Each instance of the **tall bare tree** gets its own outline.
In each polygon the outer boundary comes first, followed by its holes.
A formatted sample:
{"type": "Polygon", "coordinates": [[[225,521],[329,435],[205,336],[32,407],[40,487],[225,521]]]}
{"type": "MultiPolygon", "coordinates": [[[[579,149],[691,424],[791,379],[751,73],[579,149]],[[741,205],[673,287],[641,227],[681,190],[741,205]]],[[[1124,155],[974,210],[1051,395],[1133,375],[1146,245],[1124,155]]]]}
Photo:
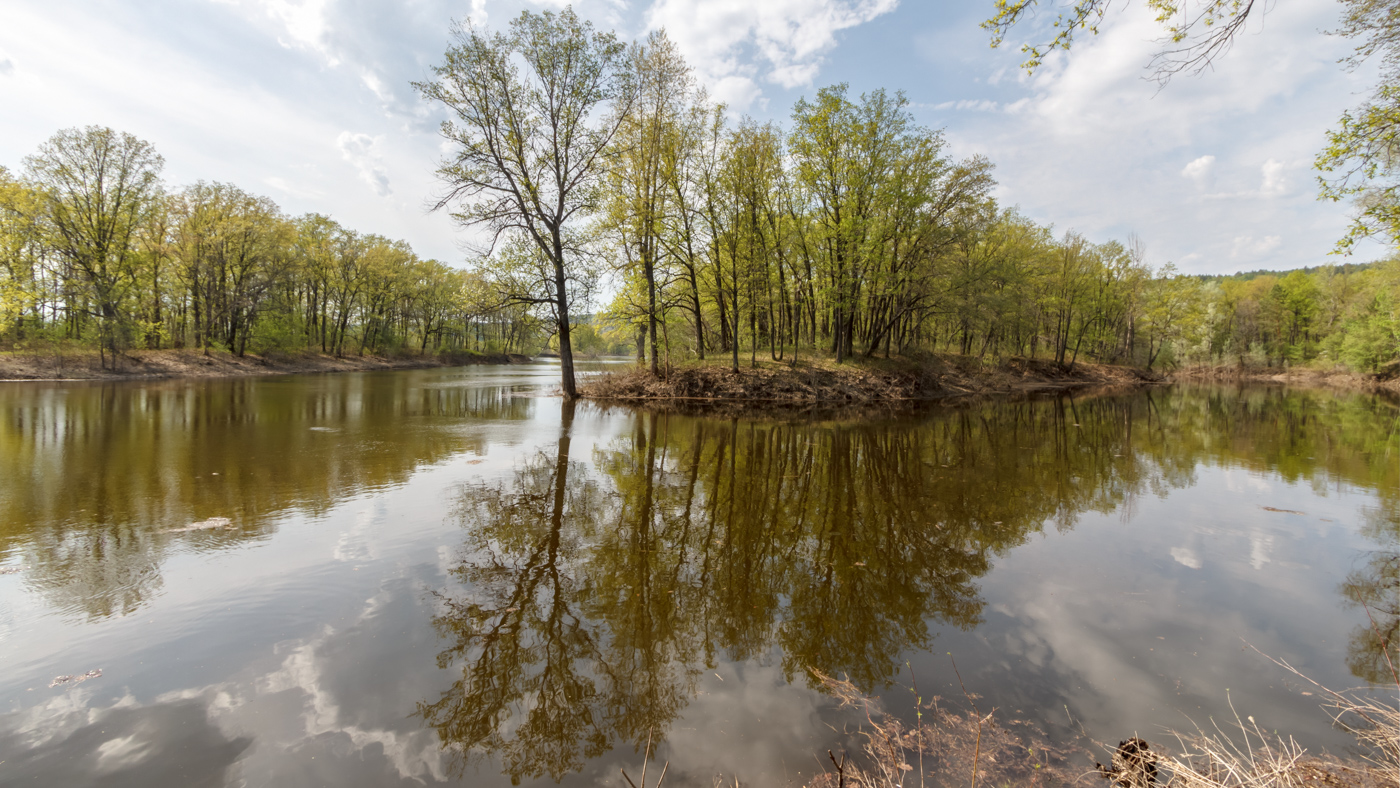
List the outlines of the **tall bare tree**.
{"type": "Polygon", "coordinates": [[[561,381],[565,398],[577,397],[570,334],[568,282],[576,255],[569,247],[570,232],[594,209],[608,147],[630,106],[634,90],[625,59],[625,48],[612,33],[597,32],[567,6],[562,12],[522,13],[505,33],[491,33],[467,23],[455,26],[453,45],[447,50],[443,64],[434,68],[435,80],[414,84],[424,97],[441,102],[452,113],[440,131],[456,148],[440,165],[438,175],[449,187],[435,208],[450,207],[454,218],[464,226],[487,230],[489,252],[503,236],[519,234],[529,239],[553,265],[551,292],[511,294],[516,301],[552,304],[557,324],[561,362],[561,381]]]}

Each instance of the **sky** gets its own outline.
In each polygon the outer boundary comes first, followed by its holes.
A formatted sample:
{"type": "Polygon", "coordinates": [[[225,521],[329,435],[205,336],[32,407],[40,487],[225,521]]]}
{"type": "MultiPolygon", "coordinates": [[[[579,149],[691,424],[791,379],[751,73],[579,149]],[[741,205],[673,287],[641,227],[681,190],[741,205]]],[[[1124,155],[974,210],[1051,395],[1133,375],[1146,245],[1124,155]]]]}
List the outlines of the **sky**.
{"type": "MultiPolygon", "coordinates": [[[[1374,68],[1349,71],[1336,62],[1350,52],[1350,42],[1324,33],[1337,26],[1341,6],[1334,0],[1285,0],[1273,4],[1205,74],[1179,76],[1163,89],[1144,77],[1160,33],[1146,10],[1117,4],[1097,37],[1085,37],[1068,56],[1057,52],[1033,77],[1019,69],[1021,42],[1043,40],[1054,11],[1044,11],[995,51],[978,23],[992,12],[992,1],[930,3],[890,0],[581,0],[573,5],[581,16],[629,41],[661,27],[676,41],[701,82],[734,113],[788,126],[792,103],[826,85],[847,82],[854,95],[879,88],[905,92],[916,121],[944,132],[951,156],[985,155],[996,165],[997,199],[1036,220],[1099,242],[1136,236],[1146,245],[1148,263],[1197,274],[1292,268],[1342,261],[1329,253],[1347,228],[1349,205],[1318,201],[1313,159],[1341,112],[1362,102],[1374,81],[1374,68]]],[[[204,180],[227,182],[274,199],[288,214],[324,213],[353,229],[406,240],[423,256],[465,265],[464,232],[428,206],[441,187],[432,172],[445,151],[437,131],[445,112],[419,98],[409,82],[426,78],[447,47],[452,19],[502,28],[521,11],[563,7],[551,0],[6,0],[0,23],[0,165],[20,172],[24,159],[59,129],[97,124],[132,133],[154,144],[165,160],[164,179],[173,188],[204,180]]],[[[1351,259],[1365,262],[1387,253],[1380,244],[1364,244],[1351,259]]]]}

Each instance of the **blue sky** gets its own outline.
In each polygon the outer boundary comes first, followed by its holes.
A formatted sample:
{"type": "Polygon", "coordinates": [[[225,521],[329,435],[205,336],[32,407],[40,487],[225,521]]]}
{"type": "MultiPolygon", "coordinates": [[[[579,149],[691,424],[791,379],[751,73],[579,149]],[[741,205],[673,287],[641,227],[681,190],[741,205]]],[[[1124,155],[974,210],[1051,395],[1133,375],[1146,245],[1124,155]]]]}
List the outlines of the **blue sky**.
{"type": "MultiPolygon", "coordinates": [[[[1339,113],[1363,100],[1375,72],[1350,73],[1338,65],[1349,44],[1321,32],[1336,26],[1340,6],[1332,0],[1283,0],[1254,22],[1210,73],[1176,78],[1164,91],[1143,78],[1158,32],[1146,12],[1121,6],[1098,35],[1028,78],[1019,70],[1018,40],[994,51],[979,26],[992,1],[937,4],[890,0],[585,0],[574,5],[580,14],[630,40],[663,25],[686,54],[700,79],[738,112],[785,123],[794,100],[830,83],[848,82],[856,93],[880,87],[905,91],[920,122],[944,130],[953,155],[985,154],[997,165],[998,199],[1059,230],[1076,229],[1097,242],[1136,233],[1146,243],[1149,262],[1204,273],[1320,264],[1346,227],[1348,206],[1317,202],[1312,159],[1339,113]]],[[[418,100],[408,81],[423,78],[446,46],[450,19],[468,17],[498,27],[524,8],[558,7],[563,3],[484,0],[6,0],[0,34],[0,164],[18,170],[23,157],[59,128],[101,123],[148,139],[166,157],[166,182],[226,181],[271,197],[290,213],[322,212],[353,228],[407,240],[423,255],[461,264],[460,233],[445,215],[425,212],[440,148],[439,110],[418,100]]],[[[1048,11],[1015,34],[1034,38],[1053,17],[1048,11]]],[[[1385,251],[1369,244],[1355,258],[1368,261],[1385,251]]]]}

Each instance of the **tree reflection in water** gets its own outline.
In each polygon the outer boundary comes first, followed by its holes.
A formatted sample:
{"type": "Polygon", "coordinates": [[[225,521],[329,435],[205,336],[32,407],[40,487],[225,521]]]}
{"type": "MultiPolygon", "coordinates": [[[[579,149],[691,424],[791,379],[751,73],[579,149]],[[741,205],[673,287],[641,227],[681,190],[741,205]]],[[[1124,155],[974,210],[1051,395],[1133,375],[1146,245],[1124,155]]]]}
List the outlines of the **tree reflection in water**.
{"type": "Polygon", "coordinates": [[[269,537],[286,513],[322,514],[359,491],[401,484],[417,469],[464,451],[485,451],[483,436],[442,428],[461,420],[527,420],[531,409],[505,387],[439,387],[413,373],[258,380],[149,382],[140,386],[110,383],[51,387],[21,385],[0,393],[0,559],[15,552],[22,557],[26,581],[61,611],[79,620],[96,621],[137,612],[164,588],[161,565],[180,548],[208,551],[236,548],[269,537]],[[190,532],[179,529],[210,517],[229,518],[233,528],[190,532]]]}
{"type": "Polygon", "coordinates": [[[976,584],[996,554],[1016,545],[1051,521],[1068,528],[1085,509],[1111,510],[1146,484],[1145,466],[1124,449],[1133,436],[1128,402],[1065,402],[1000,409],[995,430],[978,410],[959,411],[920,423],[822,424],[698,419],[652,413],[633,417],[631,432],[583,462],[568,459],[574,406],[564,404],[558,447],[525,463],[508,483],[466,485],[458,502],[467,540],[454,573],[462,588],[444,593],[436,627],[451,646],[439,654],[438,665],[462,671],[451,688],[417,711],[466,762],[474,755],[494,755],[514,781],[548,775],[557,780],[618,743],[638,744],[667,730],[696,692],[698,678],[723,658],[738,661],[778,654],[789,681],[811,666],[869,689],[889,683],[904,651],[930,647],[929,622],[968,629],[978,625],[984,604],[976,584]]]}
{"type": "Polygon", "coordinates": [[[1354,675],[1372,684],[1393,684],[1400,680],[1397,676],[1400,665],[1400,510],[1383,506],[1369,510],[1365,528],[1369,536],[1381,546],[1369,555],[1363,567],[1350,573],[1341,587],[1341,593],[1350,604],[1365,608],[1368,622],[1357,627],[1352,634],[1348,646],[1347,665],[1354,675]]]}
{"type": "MultiPolygon", "coordinates": [[[[1047,527],[1070,528],[1085,511],[1131,513],[1136,497],[1192,485],[1201,467],[1236,469],[1319,491],[1347,484],[1374,500],[1366,533],[1379,547],[1340,590],[1347,599],[1366,603],[1393,648],[1400,623],[1400,493],[1395,404],[1385,397],[1265,388],[1174,388],[1116,396],[984,403],[862,423],[697,419],[674,415],[625,415],[628,432],[608,444],[569,456],[573,411],[564,407],[560,438],[503,484],[466,486],[457,495],[466,542],[436,623],[448,646],[438,659],[459,681],[419,711],[459,753],[495,754],[514,777],[566,775],[611,748],[663,735],[696,695],[702,675],[725,660],[775,660],[792,680],[812,666],[872,690],[886,684],[909,651],[930,648],[934,629],[977,626],[984,608],[977,586],[995,557],[1047,527]]],[[[76,623],[133,614],[164,589],[160,568],[172,554],[231,550],[274,537],[284,516],[325,514],[357,494],[401,485],[420,469],[465,453],[484,454],[495,439],[487,421],[528,421],[549,401],[512,397],[510,386],[426,386],[439,378],[404,374],[291,380],[10,388],[0,396],[0,557],[23,568],[22,583],[76,623]],[[214,516],[232,519],[230,529],[185,532],[181,527],[214,516]]],[[[1367,625],[1353,636],[1350,665],[1363,679],[1389,680],[1378,640],[1367,625]]]]}

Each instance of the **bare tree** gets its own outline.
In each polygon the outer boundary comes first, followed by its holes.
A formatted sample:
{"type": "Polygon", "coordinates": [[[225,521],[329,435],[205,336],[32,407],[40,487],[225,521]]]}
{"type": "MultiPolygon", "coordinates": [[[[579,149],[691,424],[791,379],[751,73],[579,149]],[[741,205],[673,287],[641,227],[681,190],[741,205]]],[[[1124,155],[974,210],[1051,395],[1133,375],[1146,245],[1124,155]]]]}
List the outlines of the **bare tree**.
{"type": "Polygon", "coordinates": [[[490,33],[467,23],[457,25],[443,64],[433,68],[436,80],[414,84],[423,97],[442,102],[452,114],[440,131],[456,148],[436,171],[449,187],[434,208],[451,207],[451,215],[464,226],[486,228],[489,239],[485,252],[489,253],[504,236],[521,234],[536,246],[554,268],[548,292],[516,295],[515,301],[551,304],[557,320],[563,393],[569,399],[576,397],[570,330],[568,281],[573,274],[574,256],[570,254],[569,232],[594,210],[606,151],[635,93],[625,63],[625,48],[612,33],[597,32],[567,7],[562,12],[522,13],[505,33],[490,33]]]}

